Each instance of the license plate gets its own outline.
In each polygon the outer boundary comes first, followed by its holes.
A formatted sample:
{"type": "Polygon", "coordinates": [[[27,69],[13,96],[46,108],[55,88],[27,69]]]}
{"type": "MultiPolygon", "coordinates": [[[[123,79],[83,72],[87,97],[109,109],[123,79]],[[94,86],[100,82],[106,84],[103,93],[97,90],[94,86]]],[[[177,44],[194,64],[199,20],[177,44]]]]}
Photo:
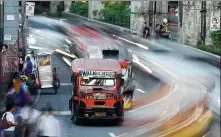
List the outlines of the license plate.
{"type": "Polygon", "coordinates": [[[94,99],[97,100],[105,100],[106,99],[106,95],[104,94],[100,94],[98,95],[94,95],[94,99]]]}
{"type": "Polygon", "coordinates": [[[94,114],[98,117],[102,117],[106,116],[106,113],[104,112],[97,112],[94,114]]]}

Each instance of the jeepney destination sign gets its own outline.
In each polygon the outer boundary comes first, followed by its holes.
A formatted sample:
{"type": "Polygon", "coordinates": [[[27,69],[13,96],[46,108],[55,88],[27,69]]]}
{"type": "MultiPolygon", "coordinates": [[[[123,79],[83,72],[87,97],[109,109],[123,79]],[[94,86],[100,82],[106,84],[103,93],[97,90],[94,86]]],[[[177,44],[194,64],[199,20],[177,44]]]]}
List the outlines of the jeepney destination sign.
{"type": "Polygon", "coordinates": [[[100,71],[81,71],[81,74],[83,78],[87,78],[85,77],[90,78],[115,78],[115,72],[100,71]]]}

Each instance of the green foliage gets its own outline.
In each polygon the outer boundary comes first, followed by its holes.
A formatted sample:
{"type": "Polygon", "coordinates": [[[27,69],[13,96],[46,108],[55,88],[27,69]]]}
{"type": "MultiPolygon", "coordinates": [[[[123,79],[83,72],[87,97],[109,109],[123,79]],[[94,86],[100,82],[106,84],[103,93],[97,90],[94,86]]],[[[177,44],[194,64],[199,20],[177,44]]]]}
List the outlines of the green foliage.
{"type": "Polygon", "coordinates": [[[197,47],[202,50],[215,54],[220,56],[221,55],[221,51],[219,47],[218,49],[217,47],[212,45],[208,46],[203,44],[199,44],[197,47]]]}
{"type": "Polygon", "coordinates": [[[130,9],[128,3],[124,2],[107,2],[105,8],[100,11],[99,14],[99,18],[100,16],[99,20],[112,24],[128,28],[130,27],[130,9]]]}
{"type": "Polygon", "coordinates": [[[215,31],[211,33],[210,36],[212,40],[213,45],[217,47],[218,48],[220,48],[221,46],[221,31],[215,31]]]}
{"type": "Polygon", "coordinates": [[[88,17],[88,3],[82,3],[81,1],[77,1],[77,2],[72,3],[71,8],[71,12],[78,15],[86,17],[88,17]]]}

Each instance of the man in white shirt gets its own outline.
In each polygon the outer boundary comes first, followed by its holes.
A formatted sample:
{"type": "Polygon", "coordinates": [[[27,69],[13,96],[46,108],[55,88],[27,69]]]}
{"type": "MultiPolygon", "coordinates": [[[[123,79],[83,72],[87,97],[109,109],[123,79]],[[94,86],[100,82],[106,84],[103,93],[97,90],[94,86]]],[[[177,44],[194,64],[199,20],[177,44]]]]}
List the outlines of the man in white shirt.
{"type": "Polygon", "coordinates": [[[48,108],[48,112],[44,115],[38,120],[37,128],[37,132],[40,137],[59,137],[61,136],[60,129],[60,124],[58,120],[54,117],[52,112],[52,108],[50,108],[52,107],[48,108]]]}
{"type": "Polygon", "coordinates": [[[26,126],[26,129],[27,131],[25,135],[28,137],[37,137],[36,130],[35,131],[37,122],[41,115],[41,112],[37,110],[34,107],[33,109],[34,102],[31,101],[27,104],[21,109],[20,116],[21,117],[23,121],[26,126]]]}
{"type": "Polygon", "coordinates": [[[4,136],[7,137],[14,137],[14,133],[15,127],[14,126],[16,125],[14,115],[12,114],[14,111],[14,104],[12,103],[7,103],[6,106],[6,111],[8,111],[4,113],[2,117],[2,120],[6,119],[5,120],[12,123],[13,125],[13,126],[9,128],[4,130],[4,136]]]}

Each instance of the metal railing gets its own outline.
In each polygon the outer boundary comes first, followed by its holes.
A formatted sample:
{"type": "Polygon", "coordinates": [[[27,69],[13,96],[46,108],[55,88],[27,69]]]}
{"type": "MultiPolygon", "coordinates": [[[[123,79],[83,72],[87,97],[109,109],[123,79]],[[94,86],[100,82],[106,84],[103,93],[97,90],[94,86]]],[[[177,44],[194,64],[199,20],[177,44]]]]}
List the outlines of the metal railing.
{"type": "MultiPolygon", "coordinates": [[[[6,50],[2,52],[0,52],[0,79],[1,77],[0,84],[0,112],[4,111],[5,103],[5,96],[7,92],[8,86],[8,85],[11,81],[12,76],[13,72],[18,71],[19,61],[18,52],[18,39],[14,45],[9,45],[9,49],[6,50]]],[[[22,48],[23,42],[23,41],[20,34],[19,42],[20,48],[22,48]]]]}

